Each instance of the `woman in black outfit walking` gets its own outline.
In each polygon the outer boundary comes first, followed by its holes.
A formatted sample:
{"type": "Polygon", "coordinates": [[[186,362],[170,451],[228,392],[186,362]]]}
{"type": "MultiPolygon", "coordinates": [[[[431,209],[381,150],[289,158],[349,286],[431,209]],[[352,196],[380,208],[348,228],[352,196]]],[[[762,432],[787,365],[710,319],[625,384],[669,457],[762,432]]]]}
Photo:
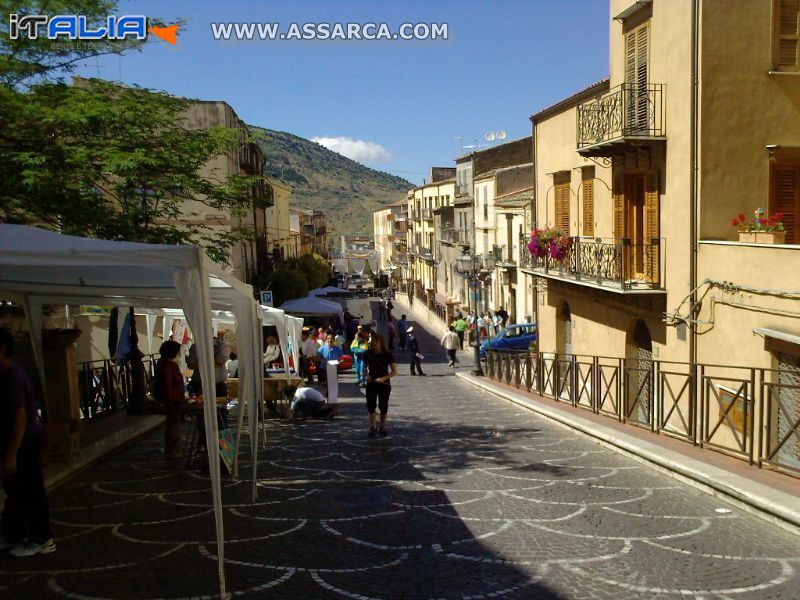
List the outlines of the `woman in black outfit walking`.
{"type": "Polygon", "coordinates": [[[364,354],[364,363],[367,370],[366,385],[366,397],[369,416],[370,428],[368,436],[372,438],[379,434],[383,436],[388,435],[385,426],[388,410],[388,404],[391,391],[390,379],[397,374],[396,363],[394,356],[387,348],[383,336],[373,333],[369,349],[364,354]],[[376,406],[380,411],[380,428],[376,430],[376,406]]]}

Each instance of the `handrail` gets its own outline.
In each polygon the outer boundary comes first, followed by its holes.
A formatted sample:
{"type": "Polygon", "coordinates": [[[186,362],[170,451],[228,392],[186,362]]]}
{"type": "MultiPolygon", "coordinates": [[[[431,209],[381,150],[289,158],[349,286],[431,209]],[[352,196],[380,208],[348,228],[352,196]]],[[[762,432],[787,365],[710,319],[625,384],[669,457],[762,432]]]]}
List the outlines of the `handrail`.
{"type": "Polygon", "coordinates": [[[791,441],[800,435],[800,426],[792,406],[787,409],[787,398],[796,403],[800,393],[800,384],[784,382],[783,374],[796,375],[795,370],[711,364],[664,360],[504,349],[489,349],[486,354],[486,375],[490,379],[632,425],[736,457],[758,467],[767,466],[800,476],[800,457],[791,441]]]}

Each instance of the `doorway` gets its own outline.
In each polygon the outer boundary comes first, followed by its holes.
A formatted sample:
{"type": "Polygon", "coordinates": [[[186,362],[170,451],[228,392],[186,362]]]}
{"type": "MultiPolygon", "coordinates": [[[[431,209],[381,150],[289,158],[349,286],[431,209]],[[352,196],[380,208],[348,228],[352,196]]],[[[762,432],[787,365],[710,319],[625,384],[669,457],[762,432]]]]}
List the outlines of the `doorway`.
{"type": "Polygon", "coordinates": [[[657,282],[660,274],[660,209],[659,173],[655,172],[624,175],[624,203],[620,208],[622,213],[619,217],[619,224],[624,242],[622,247],[624,276],[626,281],[657,282]]]}
{"type": "Polygon", "coordinates": [[[627,399],[626,417],[633,422],[649,426],[652,416],[652,410],[654,405],[653,356],[652,338],[647,324],[640,318],[634,326],[628,350],[628,358],[626,367],[627,399]]]}

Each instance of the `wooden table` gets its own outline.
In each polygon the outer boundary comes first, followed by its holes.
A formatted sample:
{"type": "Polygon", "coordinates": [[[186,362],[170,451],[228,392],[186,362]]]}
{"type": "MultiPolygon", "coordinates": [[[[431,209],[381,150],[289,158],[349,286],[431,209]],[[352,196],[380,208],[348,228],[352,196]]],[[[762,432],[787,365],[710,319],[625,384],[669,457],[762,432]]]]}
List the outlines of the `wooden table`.
{"type": "Polygon", "coordinates": [[[279,414],[284,417],[288,416],[288,410],[292,400],[286,398],[284,392],[289,387],[299,387],[302,383],[302,379],[298,376],[290,375],[288,381],[284,373],[276,373],[274,377],[265,377],[263,380],[263,391],[265,401],[274,401],[279,414]]]}
{"type": "MultiPolygon", "coordinates": [[[[278,408],[278,412],[285,416],[288,411],[288,407],[291,401],[290,399],[286,399],[284,392],[289,387],[299,387],[302,383],[302,379],[296,375],[290,375],[288,381],[283,371],[273,371],[271,375],[263,378],[263,394],[265,402],[274,402],[278,408]]],[[[230,378],[226,383],[228,391],[229,398],[239,398],[239,379],[234,378],[230,378]]]]}

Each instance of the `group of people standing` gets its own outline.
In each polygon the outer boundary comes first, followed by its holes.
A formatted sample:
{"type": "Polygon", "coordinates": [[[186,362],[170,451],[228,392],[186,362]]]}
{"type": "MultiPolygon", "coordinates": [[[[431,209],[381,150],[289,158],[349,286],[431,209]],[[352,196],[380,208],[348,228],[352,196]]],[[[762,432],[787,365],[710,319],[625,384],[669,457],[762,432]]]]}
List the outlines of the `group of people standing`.
{"type": "Polygon", "coordinates": [[[463,350],[464,341],[468,331],[478,340],[482,341],[489,337],[493,337],[499,334],[501,330],[505,327],[509,319],[509,313],[504,309],[499,309],[492,314],[492,310],[476,314],[475,311],[470,311],[465,316],[460,310],[458,310],[452,323],[453,328],[459,339],[459,347],[463,350]]]}

